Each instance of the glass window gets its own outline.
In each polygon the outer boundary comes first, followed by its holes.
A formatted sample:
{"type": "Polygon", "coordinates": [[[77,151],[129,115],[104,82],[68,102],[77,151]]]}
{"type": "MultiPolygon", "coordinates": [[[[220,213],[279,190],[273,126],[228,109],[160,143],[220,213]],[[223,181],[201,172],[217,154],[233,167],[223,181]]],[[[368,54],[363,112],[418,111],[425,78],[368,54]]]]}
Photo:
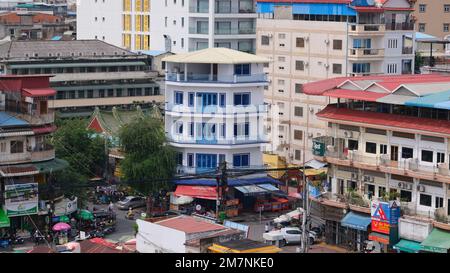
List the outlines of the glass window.
{"type": "Polygon", "coordinates": [[[249,135],[249,123],[247,122],[245,123],[235,123],[234,126],[234,136],[237,137],[241,137],[243,136],[248,137],[249,135]]]}
{"type": "Polygon", "coordinates": [[[175,92],[175,104],[183,104],[183,92],[175,92]]]}
{"type": "Polygon", "coordinates": [[[219,95],[219,104],[221,107],[225,107],[226,105],[226,94],[222,93],[220,94],[219,95]]]}
{"type": "Polygon", "coordinates": [[[195,94],[191,92],[189,93],[188,94],[188,106],[194,106],[194,104],[195,94]]]}
{"type": "Polygon", "coordinates": [[[303,107],[299,107],[297,105],[294,109],[294,115],[298,117],[303,117],[303,107]]]}
{"type": "Polygon", "coordinates": [[[250,104],[250,93],[235,93],[234,96],[234,106],[241,105],[245,106],[250,104]]]}
{"type": "Polygon", "coordinates": [[[295,64],[296,66],[296,70],[303,71],[304,69],[304,62],[300,60],[296,60],[295,64]]]}
{"type": "Polygon", "coordinates": [[[183,163],[183,153],[179,152],[177,152],[176,157],[177,165],[182,165],[183,163]]]}
{"type": "Polygon", "coordinates": [[[305,46],[305,41],[303,37],[297,37],[296,40],[296,47],[300,48],[304,48],[305,46]]]}
{"type": "Polygon", "coordinates": [[[431,195],[421,193],[420,196],[420,205],[431,207],[432,205],[432,199],[431,195]]]}
{"type": "Polygon", "coordinates": [[[351,150],[358,150],[358,141],[349,139],[348,142],[348,149],[351,150]]]}
{"type": "Polygon", "coordinates": [[[303,131],[299,130],[294,130],[294,139],[297,140],[302,140],[303,138],[303,131]]]}
{"type": "Polygon", "coordinates": [[[334,64],[336,63],[332,64],[333,74],[341,74],[342,72],[342,64],[334,64]]]}
{"type": "Polygon", "coordinates": [[[442,208],[444,206],[443,203],[444,199],[441,197],[437,197],[436,195],[435,200],[435,208],[442,208]]]}
{"type": "Polygon", "coordinates": [[[377,147],[376,143],[368,142],[366,142],[366,153],[376,154],[376,145],[377,147]]]}
{"type": "Polygon", "coordinates": [[[179,134],[183,134],[183,122],[177,122],[176,125],[176,133],[179,134]]]}
{"type": "Polygon", "coordinates": [[[410,191],[401,190],[400,193],[400,200],[404,202],[411,202],[412,198],[412,192],[410,191]]]}
{"type": "Polygon", "coordinates": [[[342,40],[333,40],[333,49],[336,50],[342,50],[342,40]]]}
{"type": "Polygon", "coordinates": [[[191,122],[189,124],[189,136],[193,137],[194,135],[194,124],[195,123],[191,122]]]}
{"type": "Polygon", "coordinates": [[[187,155],[188,163],[188,167],[193,167],[194,165],[194,156],[193,154],[189,154],[187,155]]]}
{"type": "Polygon", "coordinates": [[[302,84],[300,84],[296,83],[295,86],[295,93],[299,93],[297,94],[303,93],[303,89],[302,86],[303,88],[302,84]]]}
{"type": "Polygon", "coordinates": [[[239,75],[250,75],[250,64],[236,64],[234,67],[234,74],[239,75]]]}
{"type": "Polygon", "coordinates": [[[413,158],[413,150],[412,148],[402,147],[402,157],[400,158],[413,158]]]}
{"type": "Polygon", "coordinates": [[[10,144],[10,152],[11,154],[16,153],[23,153],[24,151],[24,142],[22,141],[11,141],[10,144]]]}
{"type": "Polygon", "coordinates": [[[261,38],[261,45],[269,45],[269,40],[270,42],[269,36],[265,35],[262,35],[261,38]]]}
{"type": "Polygon", "coordinates": [[[445,153],[443,153],[437,152],[437,163],[444,163],[445,161],[445,153]]]}
{"type": "Polygon", "coordinates": [[[421,160],[425,162],[433,162],[433,151],[423,150],[422,151],[422,155],[421,160]]]}
{"type": "Polygon", "coordinates": [[[249,154],[237,154],[233,155],[233,166],[236,167],[247,167],[249,166],[250,156],[249,154]]]}

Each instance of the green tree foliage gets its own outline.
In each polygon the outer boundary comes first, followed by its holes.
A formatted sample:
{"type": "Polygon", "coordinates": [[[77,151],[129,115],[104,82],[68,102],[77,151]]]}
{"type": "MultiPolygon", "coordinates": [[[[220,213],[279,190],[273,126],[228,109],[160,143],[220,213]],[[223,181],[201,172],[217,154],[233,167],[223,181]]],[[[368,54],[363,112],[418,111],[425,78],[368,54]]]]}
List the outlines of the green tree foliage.
{"type": "Polygon", "coordinates": [[[142,118],[132,122],[121,128],[119,136],[125,156],[120,165],[124,179],[132,182],[133,187],[140,192],[146,195],[159,192],[162,189],[168,189],[169,185],[167,180],[171,178],[175,170],[176,165],[175,158],[175,153],[171,147],[166,144],[166,139],[163,124],[161,120],[152,118],[142,118]]]}

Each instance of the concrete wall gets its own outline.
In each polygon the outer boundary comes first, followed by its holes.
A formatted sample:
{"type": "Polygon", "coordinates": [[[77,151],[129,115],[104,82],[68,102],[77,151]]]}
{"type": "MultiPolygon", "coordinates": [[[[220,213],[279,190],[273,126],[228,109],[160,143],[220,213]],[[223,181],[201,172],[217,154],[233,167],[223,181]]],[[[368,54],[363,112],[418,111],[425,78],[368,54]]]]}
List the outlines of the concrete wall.
{"type": "Polygon", "coordinates": [[[432,231],[433,227],[431,223],[429,223],[417,221],[410,219],[400,218],[399,221],[399,234],[400,238],[414,241],[418,242],[422,242],[429,234],[432,231]]]}
{"type": "Polygon", "coordinates": [[[186,241],[186,235],[184,232],[168,228],[163,226],[138,219],[136,221],[138,225],[138,233],[136,237],[137,241],[136,247],[138,252],[143,253],[154,253],[158,252],[167,253],[185,253],[186,249],[184,244],[186,241]]]}

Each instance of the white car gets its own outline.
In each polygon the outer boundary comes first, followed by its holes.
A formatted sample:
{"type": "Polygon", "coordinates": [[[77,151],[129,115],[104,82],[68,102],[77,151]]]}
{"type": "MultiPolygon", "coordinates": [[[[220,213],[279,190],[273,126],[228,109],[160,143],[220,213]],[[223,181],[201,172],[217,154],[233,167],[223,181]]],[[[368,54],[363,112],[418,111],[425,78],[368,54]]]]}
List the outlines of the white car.
{"type": "MultiPolygon", "coordinates": [[[[297,227],[287,227],[279,230],[269,232],[264,234],[263,236],[265,240],[271,241],[276,240],[280,240],[280,246],[283,246],[287,244],[297,244],[301,243],[302,231],[297,227]]],[[[316,232],[310,231],[308,235],[308,240],[309,245],[310,245],[314,244],[317,238],[317,237],[315,233],[316,232]]]]}

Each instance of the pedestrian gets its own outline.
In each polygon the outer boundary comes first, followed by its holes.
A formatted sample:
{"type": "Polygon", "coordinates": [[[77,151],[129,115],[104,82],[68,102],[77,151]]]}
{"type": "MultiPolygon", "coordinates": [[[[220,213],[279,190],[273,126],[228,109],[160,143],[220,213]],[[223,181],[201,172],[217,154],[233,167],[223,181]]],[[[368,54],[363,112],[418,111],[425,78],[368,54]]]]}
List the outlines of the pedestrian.
{"type": "Polygon", "coordinates": [[[113,212],[114,208],[114,206],[113,202],[110,202],[109,207],[108,205],[108,210],[111,212],[113,212]]]}
{"type": "Polygon", "coordinates": [[[39,232],[36,228],[36,231],[34,233],[35,245],[39,245],[39,232]]]}
{"type": "Polygon", "coordinates": [[[265,231],[266,233],[269,232],[270,228],[269,223],[266,223],[265,226],[265,231]]]}

